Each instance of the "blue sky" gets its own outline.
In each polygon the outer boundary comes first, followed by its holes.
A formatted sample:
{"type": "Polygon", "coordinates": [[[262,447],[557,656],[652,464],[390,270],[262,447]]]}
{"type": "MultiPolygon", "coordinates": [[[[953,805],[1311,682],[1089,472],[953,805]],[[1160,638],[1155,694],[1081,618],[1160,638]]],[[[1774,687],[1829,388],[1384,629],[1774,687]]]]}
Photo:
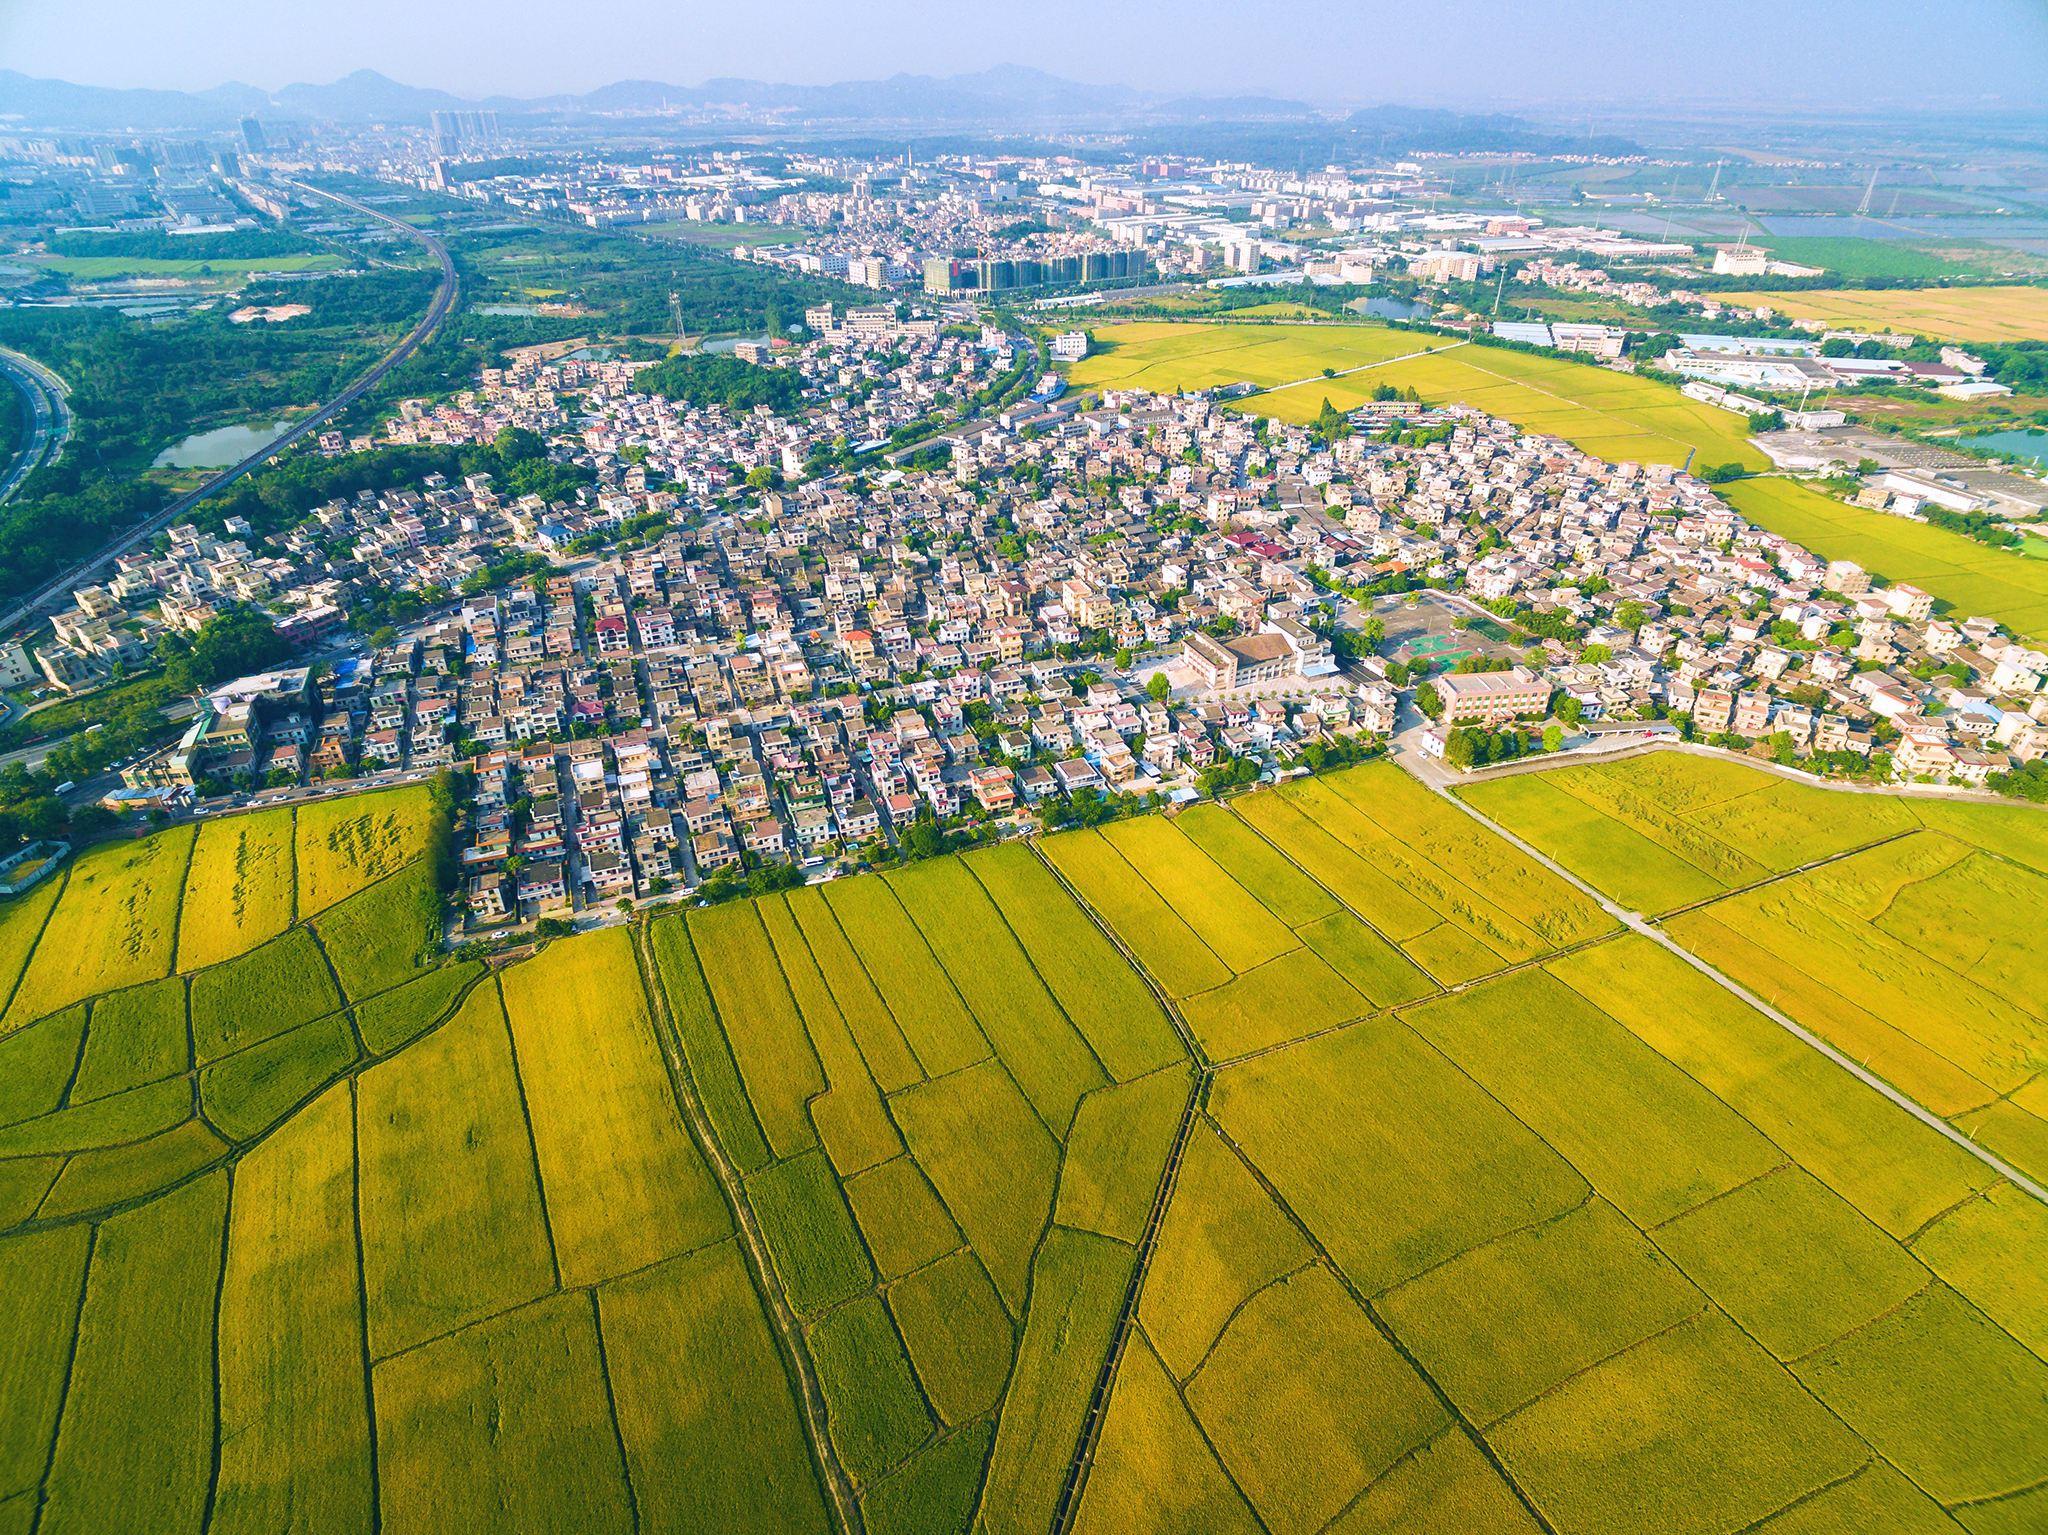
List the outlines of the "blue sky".
{"type": "Polygon", "coordinates": [[[909,72],[949,73],[1008,62],[1039,66],[1075,78],[1171,90],[1277,93],[1324,103],[1537,104],[1546,102],[1744,99],[1785,104],[1861,104],[1929,95],[1947,104],[1993,98],[2008,106],[2048,104],[2048,5],[2036,0],[1020,0],[582,0],[0,0],[0,66],[97,84],[206,87],[232,78],[271,88],[296,80],[326,80],[360,67],[467,94],[540,94],[644,77],[688,84],[720,74],[809,83],[909,72]]]}

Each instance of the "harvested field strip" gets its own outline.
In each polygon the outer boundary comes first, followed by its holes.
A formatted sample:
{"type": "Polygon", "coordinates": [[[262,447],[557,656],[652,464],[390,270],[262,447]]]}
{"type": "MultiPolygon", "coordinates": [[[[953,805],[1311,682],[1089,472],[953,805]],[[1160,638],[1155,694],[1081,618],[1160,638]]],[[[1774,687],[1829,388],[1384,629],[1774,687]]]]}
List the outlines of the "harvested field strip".
{"type": "Polygon", "coordinates": [[[664,916],[650,924],[649,935],[658,975],[700,1100],[721,1148],[743,1175],[767,1164],[771,1157],[724,1033],[717,1020],[683,915],[664,916]]]}
{"type": "Polygon", "coordinates": [[[374,1494],[355,1227],[354,1128],[349,1092],[344,1086],[331,1090],[246,1156],[236,1167],[220,1311],[220,1466],[211,1530],[254,1534],[303,1523],[360,1529],[370,1527],[374,1494]]]}
{"type": "Polygon", "coordinates": [[[934,1078],[987,1058],[991,1047],[884,879],[834,881],[824,887],[825,900],[917,1058],[924,1075],[934,1078]]]}
{"type": "Polygon", "coordinates": [[[207,1501],[216,1426],[214,1384],[215,1312],[227,1203],[227,1178],[217,1173],[104,1223],[95,1238],[65,1400],[44,1492],[41,1528],[56,1532],[201,1527],[207,1501]]]}
{"type": "Polygon", "coordinates": [[[809,1100],[828,1086],[754,903],[737,902],[691,914],[691,936],[749,1099],[774,1156],[790,1156],[816,1143],[807,1110],[809,1100]]]}
{"type": "Polygon", "coordinates": [[[684,1125],[654,1037],[630,934],[617,928],[557,942],[503,976],[504,998],[563,1284],[583,1285],[639,1268],[722,1238],[732,1229],[724,1198],[684,1125]]]}
{"type": "Polygon", "coordinates": [[[77,857],[6,1013],[6,1026],[14,1028],[82,999],[163,977],[171,972],[177,920],[195,830],[187,824],[137,841],[105,843],[77,857]]]}
{"type": "Polygon", "coordinates": [[[357,1080],[360,1216],[372,1357],[381,1358],[545,1294],[557,1279],[505,1018],[496,986],[478,986],[449,1023],[396,1057],[369,1068],[357,1080]],[[432,1180],[416,1176],[424,1166],[437,1170],[432,1180]]]}
{"type": "Polygon", "coordinates": [[[1182,997],[1223,984],[1231,978],[1232,971],[1159,896],[1098,831],[1084,830],[1049,838],[1040,845],[1049,862],[1128,945],[1171,997],[1182,997]]]}
{"type": "Polygon", "coordinates": [[[177,970],[191,971],[232,959],[281,934],[293,921],[295,911],[294,812],[287,810],[209,819],[199,825],[186,882],[179,926],[177,970]]]}
{"type": "Polygon", "coordinates": [[[830,1085],[809,1103],[810,1120],[838,1175],[846,1177],[895,1157],[903,1145],[888,1115],[884,1101],[786,903],[775,896],[758,902],[759,912],[830,1085]]]}
{"type": "Polygon", "coordinates": [[[996,905],[1040,977],[1111,1076],[1119,1082],[1139,1076],[1182,1057],[1181,1043],[1151,990],[1089,917],[1080,910],[1041,860],[1024,846],[1004,844],[967,855],[964,861],[996,905]]]}
{"type": "Polygon", "coordinates": [[[1111,824],[1102,834],[1234,973],[1244,973],[1299,946],[1290,929],[1236,883],[1216,862],[1179,832],[1171,822],[1158,817],[1144,817],[1111,824]]]}
{"type": "Polygon", "coordinates": [[[784,898],[814,962],[832,994],[834,1004],[858,1043],[863,1061],[876,1086],[886,1095],[921,1080],[924,1074],[912,1049],[817,886],[788,892],[784,898]]]}
{"type": "Polygon", "coordinates": [[[1108,1080],[1088,1044],[1060,1008],[983,889],[960,860],[933,860],[888,876],[890,884],[1010,1072],[1056,1139],[1064,1139],[1080,1097],[1108,1080]]]}

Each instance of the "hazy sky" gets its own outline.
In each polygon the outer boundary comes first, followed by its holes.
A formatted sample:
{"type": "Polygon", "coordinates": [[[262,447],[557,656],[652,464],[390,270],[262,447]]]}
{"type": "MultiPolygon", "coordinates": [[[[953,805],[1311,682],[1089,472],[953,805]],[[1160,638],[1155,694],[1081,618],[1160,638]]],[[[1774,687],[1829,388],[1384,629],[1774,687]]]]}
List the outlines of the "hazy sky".
{"type": "Polygon", "coordinates": [[[204,88],[233,78],[268,88],[373,68],[407,82],[471,94],[542,94],[643,77],[684,84],[723,74],[808,84],[912,71],[948,73],[1007,62],[1036,65],[1074,78],[1172,90],[1275,93],[1329,103],[1629,100],[1728,98],[1856,104],[1928,93],[1947,103],[1983,96],[2038,108],[2048,102],[2048,4],[2041,0],[717,0],[0,0],[0,67],[91,83],[204,88]]]}

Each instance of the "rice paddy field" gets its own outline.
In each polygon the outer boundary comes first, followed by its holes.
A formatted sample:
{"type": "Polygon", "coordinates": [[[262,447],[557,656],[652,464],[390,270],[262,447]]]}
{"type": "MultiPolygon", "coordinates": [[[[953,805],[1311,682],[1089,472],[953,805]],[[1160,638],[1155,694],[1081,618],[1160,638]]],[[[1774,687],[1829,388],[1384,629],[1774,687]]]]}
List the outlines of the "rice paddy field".
{"type": "MultiPolygon", "coordinates": [[[[418,910],[434,816],[372,797],[248,820],[247,836],[297,851],[294,880],[235,892],[236,838],[216,824],[97,855],[0,916],[0,1283],[7,1288],[0,1528],[222,1530],[1130,1531],[2005,1532],[2032,1527],[2048,1477],[2048,1209],[1443,800],[1381,763],[1192,809],[595,931],[501,965],[443,961],[393,914],[418,910]],[[171,928],[104,979],[23,988],[81,878],[171,928]]],[[[1608,863],[1666,856],[1645,887],[1696,913],[1801,879],[1803,905],[1969,966],[1977,1068],[2013,1065],[1990,1023],[2018,1028],[2031,951],[2018,925],[2048,867],[2048,843],[1974,807],[1871,804],[1837,824],[1715,765],[1573,794],[1573,803],[1656,807],[1608,863]]]]}
{"type": "Polygon", "coordinates": [[[2048,636],[2048,560],[1996,548],[1948,530],[1845,503],[1797,480],[1764,476],[1724,486],[1720,493],[1742,516],[1761,527],[1795,541],[1825,559],[1848,559],[1893,583],[1910,583],[1927,591],[1955,617],[1983,616],[1994,619],[2016,634],[2038,638],[2048,636]]]}
{"type": "Polygon", "coordinates": [[[1609,461],[1684,464],[1690,455],[1701,465],[1733,462],[1753,470],[1768,468],[1768,461],[1748,443],[1744,417],[1688,398],[1661,382],[1544,356],[1451,342],[1440,336],[1370,325],[1302,326],[1134,322],[1096,327],[1097,352],[1068,369],[1077,387],[1149,389],[1166,393],[1250,381],[1267,391],[1244,400],[1240,408],[1298,423],[1317,416],[1326,397],[1340,411],[1365,402],[1380,385],[1415,389],[1428,404],[1467,404],[1532,431],[1556,436],[1609,461]]]}
{"type": "Polygon", "coordinates": [[[2029,809],[1834,793],[1707,757],[1661,753],[1472,784],[1458,791],[1469,803],[1629,907],[1661,918],[1672,937],[2036,1179],[2048,1179],[2048,960],[2039,932],[2039,914],[2048,908],[2048,859],[2042,856],[2043,817],[2029,809]]]}
{"type": "Polygon", "coordinates": [[[1976,342],[2048,341],[2048,286],[1991,286],[1946,288],[1824,289],[1727,295],[1730,301],[1753,306],[1765,305],[1796,319],[1814,319],[1834,326],[1908,333],[1938,340],[1976,342]]]}

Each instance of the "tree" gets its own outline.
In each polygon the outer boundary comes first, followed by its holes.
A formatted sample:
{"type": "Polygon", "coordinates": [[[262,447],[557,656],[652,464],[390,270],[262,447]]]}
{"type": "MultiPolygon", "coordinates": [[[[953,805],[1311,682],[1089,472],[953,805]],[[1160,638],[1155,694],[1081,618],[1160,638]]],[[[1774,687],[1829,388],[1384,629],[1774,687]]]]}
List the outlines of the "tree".
{"type": "Polygon", "coordinates": [[[291,644],[254,608],[239,606],[222,610],[204,624],[194,637],[168,633],[158,642],[157,653],[164,666],[166,679],[175,691],[190,693],[279,664],[291,655],[291,644]]]}
{"type": "Polygon", "coordinates": [[[1563,731],[1559,725],[1553,723],[1545,726],[1542,736],[1542,744],[1544,752],[1553,753],[1560,749],[1563,741],[1563,731]]]}
{"type": "Polygon", "coordinates": [[[1171,685],[1163,671],[1157,671],[1147,680],[1146,689],[1148,697],[1157,702],[1164,702],[1171,693],[1171,685]]]}
{"type": "Polygon", "coordinates": [[[1580,723],[1583,713],[1583,704],[1575,695],[1565,694],[1559,700],[1554,711],[1558,719],[1566,724],[1575,726],[1580,723]]]}
{"type": "Polygon", "coordinates": [[[1439,691],[1432,683],[1424,682],[1415,688],[1415,701],[1418,708],[1425,716],[1434,721],[1441,719],[1445,707],[1439,691]]]}

